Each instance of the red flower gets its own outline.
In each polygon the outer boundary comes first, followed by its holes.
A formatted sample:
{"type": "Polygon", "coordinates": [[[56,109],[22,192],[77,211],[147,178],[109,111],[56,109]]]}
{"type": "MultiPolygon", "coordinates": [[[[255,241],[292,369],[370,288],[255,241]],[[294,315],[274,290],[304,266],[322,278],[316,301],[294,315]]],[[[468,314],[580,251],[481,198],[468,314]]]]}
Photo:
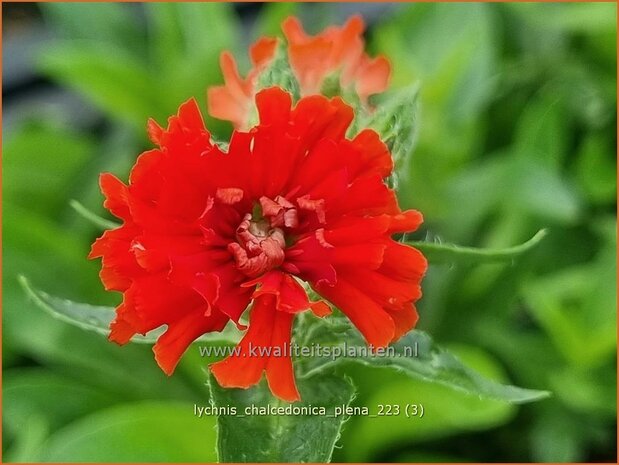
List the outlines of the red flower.
{"type": "Polygon", "coordinates": [[[374,131],[364,130],[351,140],[344,138],[354,112],[338,98],[306,97],[291,109],[291,96],[280,89],[272,88],[257,93],[256,100],[260,123],[248,132],[234,131],[227,153],[212,142],[194,99],[182,105],[165,130],[150,120],[149,136],[160,147],[141,154],[131,172],[128,186],[109,173],[100,178],[106,206],[124,225],[106,233],[94,243],[90,257],[103,257],[101,277],[106,289],[123,292],[123,301],[111,326],[110,340],[123,344],[133,336],[167,324],[167,329],[154,346],[156,361],[170,375],[189,344],[204,333],[221,330],[229,320],[237,323],[251,301],[249,327],[239,345],[239,353],[210,366],[221,386],[246,388],[258,382],[264,371],[273,394],[288,401],[299,400],[290,357],[262,351],[251,357],[250,348],[289,348],[294,314],[310,309],[320,317],[331,312],[325,301],[310,302],[301,281],[342,310],[373,346],[385,346],[413,328],[418,317],[413,303],[421,296],[420,281],[427,265],[423,256],[415,249],[390,239],[394,233],[412,231],[423,221],[420,212],[400,210],[393,191],[382,182],[394,167],[389,152],[374,131]]]}
{"type": "MultiPolygon", "coordinates": [[[[288,55],[291,66],[300,86],[302,96],[320,94],[326,78],[335,73],[339,73],[339,82],[342,88],[352,88],[365,104],[369,95],[382,92],[387,89],[390,72],[390,64],[383,55],[372,59],[364,51],[364,41],[362,37],[364,23],[360,16],[353,16],[341,27],[332,26],[315,36],[309,36],[304,32],[298,19],[291,17],[283,22],[282,27],[288,43],[288,55]]],[[[220,61],[225,85],[212,87],[208,91],[208,103],[209,113],[216,118],[231,121],[236,128],[245,128],[253,104],[257,78],[270,62],[276,51],[277,40],[272,38],[261,38],[250,49],[252,68],[245,79],[240,76],[233,56],[228,52],[223,52],[220,61]]]]}

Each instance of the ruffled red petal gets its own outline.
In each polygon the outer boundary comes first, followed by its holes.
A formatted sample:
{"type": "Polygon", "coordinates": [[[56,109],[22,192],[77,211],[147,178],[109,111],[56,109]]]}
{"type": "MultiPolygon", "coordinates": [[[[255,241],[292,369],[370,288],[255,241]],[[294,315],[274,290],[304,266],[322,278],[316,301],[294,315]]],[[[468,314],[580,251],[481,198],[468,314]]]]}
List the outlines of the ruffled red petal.
{"type": "Polygon", "coordinates": [[[90,259],[102,257],[102,268],[99,275],[106,290],[124,291],[128,289],[131,284],[131,279],[142,274],[142,270],[137,263],[134,256],[131,252],[131,244],[136,232],[136,228],[126,225],[114,230],[105,231],[103,235],[95,241],[88,256],[90,259]]]}
{"type": "Polygon", "coordinates": [[[197,311],[206,314],[207,306],[203,299],[196,293],[183,287],[177,286],[169,282],[165,273],[147,275],[134,279],[131,285],[123,295],[123,302],[117,309],[118,317],[128,323],[140,334],[144,334],[165,324],[170,324],[193,311],[197,311]]]}
{"type": "MultiPolygon", "coordinates": [[[[123,345],[129,342],[132,337],[138,332],[131,324],[126,321],[120,316],[117,315],[115,319],[111,322],[110,327],[110,333],[108,338],[109,340],[118,344],[123,345]]],[[[117,310],[118,313],[122,312],[122,304],[117,310]]]]}
{"type": "Polygon", "coordinates": [[[193,341],[205,333],[222,330],[228,321],[228,317],[217,311],[213,311],[208,316],[200,312],[193,312],[174,322],[169,325],[167,330],[157,341],[153,348],[156,361],[163,371],[168,375],[172,374],[182,355],[193,341]]]}
{"type": "Polygon", "coordinates": [[[256,299],[250,314],[249,328],[233,354],[223,360],[209,366],[218,383],[223,387],[247,388],[258,383],[265,371],[269,386],[273,394],[284,400],[291,402],[300,400],[294,377],[294,373],[290,356],[290,347],[292,324],[294,315],[288,312],[284,312],[276,310],[276,298],[272,295],[262,295],[256,299]]]}
{"type": "Polygon", "coordinates": [[[338,282],[332,286],[325,284],[318,284],[315,289],[319,294],[335,304],[347,316],[363,335],[368,343],[375,347],[384,347],[394,340],[395,334],[395,323],[387,311],[380,305],[358,288],[368,284],[360,282],[353,284],[345,280],[342,276],[338,276],[338,282]]]}
{"type": "MultiPolygon", "coordinates": [[[[157,362],[169,375],[190,343],[204,333],[221,330],[230,319],[243,329],[241,316],[252,302],[249,327],[238,348],[239,352],[211,367],[222,386],[247,387],[258,383],[264,371],[272,392],[284,400],[298,400],[289,351],[281,355],[289,344],[294,314],[308,309],[321,318],[332,311],[325,301],[312,302],[298,279],[304,280],[329,302],[342,310],[373,346],[387,345],[414,327],[418,318],[414,303],[421,297],[420,282],[428,264],[418,250],[391,240],[393,234],[414,231],[424,219],[418,211],[401,211],[394,193],[384,182],[394,167],[386,147],[374,131],[364,130],[351,140],[344,137],[354,114],[339,98],[308,97],[293,106],[291,96],[276,87],[261,91],[255,99],[260,123],[248,132],[235,131],[226,152],[213,144],[194,99],[184,103],[165,129],[150,121],[148,132],[159,148],[141,154],[131,172],[127,186],[111,175],[101,176],[106,208],[124,221],[122,226],[106,233],[93,244],[90,258],[103,257],[101,277],[106,288],[123,292],[123,303],[117,307],[109,339],[123,345],[135,334],[143,334],[167,324],[167,330],[154,347],[157,362]],[[262,347],[263,352],[250,358],[250,345],[262,347]]],[[[269,60],[268,42],[263,50],[256,49],[255,61],[269,60]]],[[[353,38],[362,25],[353,21],[345,32],[353,38]]],[[[230,67],[227,78],[236,79],[238,73],[230,67]]],[[[338,35],[334,28],[327,33],[338,35]]]]}
{"type": "Polygon", "coordinates": [[[101,190],[105,197],[104,206],[107,209],[115,216],[121,219],[126,220],[130,218],[129,203],[130,204],[128,187],[116,177],[109,173],[103,173],[100,177],[99,181],[101,190]]]}
{"type": "Polygon", "coordinates": [[[289,353],[291,340],[292,326],[294,314],[286,312],[276,311],[274,317],[272,324],[272,333],[270,346],[275,355],[268,358],[265,369],[267,381],[270,389],[273,394],[278,397],[289,402],[300,401],[300,395],[297,388],[294,376],[294,371],[291,358],[289,353]],[[277,352],[278,347],[283,355],[288,350],[288,355],[277,356],[277,352]]]}
{"type": "Polygon", "coordinates": [[[351,150],[346,155],[346,166],[349,167],[351,177],[357,177],[367,175],[377,174],[384,178],[388,176],[393,169],[393,160],[386,145],[381,141],[379,136],[375,131],[368,129],[364,129],[351,141],[351,150]]]}
{"type": "Polygon", "coordinates": [[[245,286],[258,284],[257,290],[253,293],[252,297],[256,299],[264,295],[271,295],[275,296],[276,300],[275,306],[277,310],[292,313],[297,313],[312,308],[316,312],[324,315],[327,310],[317,302],[310,302],[305,290],[294,277],[288,274],[277,271],[272,271],[262,276],[245,284],[245,286]]]}

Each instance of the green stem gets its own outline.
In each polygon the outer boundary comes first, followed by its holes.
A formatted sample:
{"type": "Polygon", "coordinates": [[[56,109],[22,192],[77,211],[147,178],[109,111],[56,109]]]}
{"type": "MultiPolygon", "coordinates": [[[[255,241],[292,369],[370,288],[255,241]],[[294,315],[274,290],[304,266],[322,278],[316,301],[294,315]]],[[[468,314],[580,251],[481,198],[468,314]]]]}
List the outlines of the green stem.
{"type": "Polygon", "coordinates": [[[411,241],[406,243],[421,251],[426,257],[430,263],[454,263],[458,262],[489,263],[494,263],[512,260],[537,246],[547,234],[547,230],[543,229],[535,234],[532,238],[522,244],[511,247],[499,249],[489,249],[460,246],[452,244],[447,244],[419,241],[411,241]]]}
{"type": "Polygon", "coordinates": [[[69,205],[80,215],[84,218],[89,221],[94,225],[99,227],[103,229],[115,229],[121,225],[111,220],[108,220],[96,214],[89,210],[77,200],[70,200],[69,205]]]}

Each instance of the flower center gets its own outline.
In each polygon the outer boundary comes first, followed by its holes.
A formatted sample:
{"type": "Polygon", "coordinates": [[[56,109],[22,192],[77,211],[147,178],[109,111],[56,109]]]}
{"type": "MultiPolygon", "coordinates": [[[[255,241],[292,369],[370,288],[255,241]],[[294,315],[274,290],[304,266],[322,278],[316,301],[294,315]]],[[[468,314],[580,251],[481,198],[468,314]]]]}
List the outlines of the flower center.
{"type": "Polygon", "coordinates": [[[228,249],[233,256],[238,270],[252,278],[257,277],[272,269],[279,267],[284,262],[285,256],[284,250],[286,246],[284,228],[296,227],[298,223],[296,210],[292,204],[282,197],[277,197],[274,201],[263,196],[253,214],[247,213],[236,230],[236,242],[228,243],[228,249]]]}

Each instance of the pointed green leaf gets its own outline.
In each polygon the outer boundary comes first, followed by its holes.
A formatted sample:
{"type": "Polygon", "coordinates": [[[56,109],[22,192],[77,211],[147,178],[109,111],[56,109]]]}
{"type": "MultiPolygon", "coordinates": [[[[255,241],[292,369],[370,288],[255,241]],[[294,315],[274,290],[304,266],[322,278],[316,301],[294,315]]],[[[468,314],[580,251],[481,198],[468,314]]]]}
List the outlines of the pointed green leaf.
{"type": "Polygon", "coordinates": [[[616,221],[613,217],[600,229],[602,243],[594,258],[589,262],[561,269],[522,284],[522,295],[530,313],[548,335],[558,351],[573,365],[581,367],[594,367],[611,360],[615,355],[617,346],[617,292],[616,288],[617,276],[616,221]],[[604,226],[610,230],[604,231],[604,226]]]}
{"type": "Polygon", "coordinates": [[[406,243],[421,251],[427,259],[430,264],[447,263],[491,263],[509,261],[513,260],[537,246],[547,234],[547,230],[540,230],[529,240],[519,245],[507,248],[499,249],[489,249],[459,246],[458,245],[418,241],[406,243]]]}
{"type": "Polygon", "coordinates": [[[293,2],[277,2],[273,3],[267,3],[263,4],[256,20],[256,33],[258,37],[263,36],[277,36],[281,34],[281,23],[289,16],[297,14],[300,4],[293,2]]]}
{"type": "MultiPolygon", "coordinates": [[[[80,180],[80,175],[96,152],[96,139],[85,133],[66,127],[53,118],[52,114],[48,114],[49,119],[37,119],[21,125],[15,130],[7,132],[3,144],[3,183],[2,190],[4,203],[9,201],[24,208],[29,212],[51,217],[57,216],[59,211],[66,206],[64,199],[68,190],[80,180]]],[[[40,113],[47,114],[42,108],[40,113]]]]}
{"type": "Polygon", "coordinates": [[[193,415],[193,405],[182,402],[143,401],[138,403],[130,403],[102,410],[79,419],[54,433],[47,441],[42,462],[63,463],[77,462],[96,463],[168,462],[173,463],[213,463],[215,459],[215,435],[212,418],[198,418],[193,415]]]}
{"type": "Polygon", "coordinates": [[[30,417],[40,414],[48,423],[53,431],[77,418],[92,412],[104,406],[108,406],[123,400],[109,393],[76,380],[67,375],[49,371],[42,367],[34,368],[14,368],[5,371],[6,378],[3,384],[4,416],[5,426],[10,434],[25,429],[30,417]]]}
{"type": "MultiPolygon", "coordinates": [[[[399,405],[401,410],[405,410],[408,404],[413,403],[424,408],[426,414],[412,425],[411,420],[404,415],[388,416],[380,416],[368,421],[351,421],[351,425],[346,425],[342,441],[346,446],[338,460],[344,462],[360,462],[404,443],[409,444],[413,450],[419,449],[422,444],[451,437],[465,431],[470,435],[474,432],[498,428],[513,419],[519,409],[517,405],[495,400],[468,395],[441,385],[426,382],[408,377],[405,373],[364,366],[352,368],[351,372],[363,398],[362,405],[372,406],[381,405],[399,405]],[[381,379],[380,383],[375,382],[376,377],[381,379]]],[[[485,376],[501,382],[506,381],[505,373],[497,360],[484,350],[471,346],[458,344],[449,346],[459,358],[469,366],[485,376]]]]}
{"type": "Polygon", "coordinates": [[[69,3],[59,2],[41,3],[40,8],[44,18],[52,27],[56,33],[69,40],[94,40],[104,42],[111,42],[126,48],[131,48],[134,52],[139,52],[144,43],[140,28],[136,27],[136,20],[130,7],[121,3],[107,2],[88,3],[76,2],[69,3]]]}
{"type": "Polygon", "coordinates": [[[36,289],[32,287],[26,277],[20,276],[18,279],[26,293],[40,308],[46,311],[54,317],[84,329],[97,332],[105,335],[109,334],[109,325],[115,316],[115,312],[113,307],[95,306],[58,298],[36,289]]]}
{"type": "Polygon", "coordinates": [[[25,422],[17,433],[13,442],[4,455],[4,459],[13,463],[36,462],[40,462],[40,457],[43,446],[49,434],[49,425],[43,416],[38,411],[27,418],[25,422]]]}
{"type": "Polygon", "coordinates": [[[412,331],[381,353],[372,353],[359,333],[344,322],[336,318],[335,323],[325,320],[317,323],[311,335],[312,343],[330,349],[330,356],[305,358],[300,360],[300,368],[304,373],[303,377],[312,377],[330,371],[337,366],[348,361],[373,366],[391,368],[401,371],[414,378],[436,383],[482,398],[496,399],[514,403],[523,403],[540,400],[550,395],[547,391],[531,390],[509,385],[505,385],[486,378],[468,367],[452,354],[435,344],[429,335],[419,330],[412,331]]]}
{"type": "MultiPolygon", "coordinates": [[[[25,292],[35,304],[55,318],[83,329],[96,332],[107,336],[110,331],[109,327],[111,322],[115,317],[115,307],[99,306],[75,302],[50,295],[31,286],[26,277],[20,275],[19,281],[25,292]]],[[[238,332],[231,326],[229,326],[220,333],[210,333],[199,338],[195,341],[238,342],[238,332]]],[[[154,343],[166,328],[158,328],[143,335],[136,335],[132,338],[132,342],[149,343],[154,343]]]]}
{"type": "Polygon", "coordinates": [[[148,117],[159,113],[161,96],[155,91],[152,75],[145,63],[139,61],[125,50],[119,47],[103,43],[82,42],[78,43],[66,42],[56,42],[53,46],[46,49],[38,56],[38,65],[43,72],[54,79],[75,89],[108,114],[130,123],[137,129],[142,130],[148,117]]]}
{"type": "Polygon", "coordinates": [[[340,377],[326,374],[317,379],[298,380],[298,387],[303,401],[291,404],[281,401],[273,397],[264,381],[258,386],[248,389],[222,389],[210,374],[211,402],[213,407],[235,406],[237,410],[235,415],[219,415],[217,421],[219,462],[251,462],[328,463],[346,417],[342,415],[335,415],[335,408],[349,405],[354,395],[354,389],[350,382],[340,377]],[[272,414],[261,414],[251,408],[308,408],[312,406],[313,411],[286,414],[284,409],[281,414],[274,410],[272,414]],[[324,414],[319,412],[318,408],[324,408],[324,414]]]}

